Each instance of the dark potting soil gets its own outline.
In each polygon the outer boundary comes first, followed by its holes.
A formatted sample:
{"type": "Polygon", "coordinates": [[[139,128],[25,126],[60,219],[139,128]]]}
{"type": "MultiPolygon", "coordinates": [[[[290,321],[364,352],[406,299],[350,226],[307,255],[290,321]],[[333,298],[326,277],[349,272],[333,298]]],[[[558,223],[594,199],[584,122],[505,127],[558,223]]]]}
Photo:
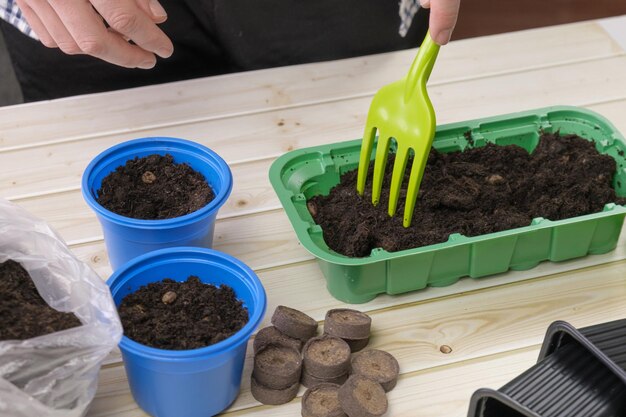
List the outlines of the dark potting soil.
{"type": "MultiPolygon", "coordinates": [[[[447,241],[450,234],[459,233],[470,237],[529,225],[533,218],[540,217],[552,220],[558,220],[601,211],[606,203],[626,204],[626,199],[617,197],[611,183],[616,171],[616,163],[610,156],[600,154],[593,143],[577,136],[542,133],[538,146],[531,154],[517,145],[500,146],[489,144],[484,147],[469,149],[463,152],[441,153],[433,149],[429,155],[411,226],[405,229],[402,225],[405,191],[401,190],[396,217],[388,217],[387,210],[390,183],[393,164],[393,155],[389,155],[380,203],[374,207],[371,202],[371,187],[372,163],[364,196],[360,197],[356,191],[356,170],[344,174],[328,196],[315,196],[309,200],[308,207],[316,223],[322,226],[325,243],[336,252],[352,257],[368,257],[372,249],[381,248],[393,252],[447,241]]],[[[407,169],[403,185],[407,183],[409,173],[407,169]]]]}
{"type": "Polygon", "coordinates": [[[0,264],[0,321],[0,340],[21,340],[36,337],[82,325],[79,319],[72,313],[59,312],[48,305],[40,295],[35,286],[28,272],[17,262],[9,260],[0,264]]]}
{"type": "Polygon", "coordinates": [[[170,154],[164,156],[155,154],[130,160],[124,165],[117,168],[103,179],[101,187],[97,192],[97,201],[105,208],[117,214],[131,218],[152,220],[179,217],[199,210],[215,198],[213,191],[202,174],[194,170],[187,163],[176,164],[170,154]]]}
{"type": "Polygon", "coordinates": [[[180,283],[168,278],[158,282],[151,283],[124,297],[118,308],[125,335],[138,343],[157,348],[173,350],[195,349],[217,343],[231,336],[243,327],[248,321],[248,311],[237,298],[232,288],[225,285],[217,286],[202,283],[197,276],[191,276],[185,281],[180,283]]]}

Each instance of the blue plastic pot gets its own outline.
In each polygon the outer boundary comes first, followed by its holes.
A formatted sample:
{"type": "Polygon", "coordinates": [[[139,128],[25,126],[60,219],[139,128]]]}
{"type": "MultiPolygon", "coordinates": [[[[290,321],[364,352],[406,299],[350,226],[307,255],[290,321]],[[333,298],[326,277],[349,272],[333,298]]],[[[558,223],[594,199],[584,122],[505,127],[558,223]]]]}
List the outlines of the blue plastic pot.
{"type": "Polygon", "coordinates": [[[234,335],[216,344],[203,348],[181,351],[157,349],[140,344],[124,336],[119,344],[132,394],[138,405],[147,413],[156,417],[206,417],[215,415],[226,409],[235,399],[239,392],[247,345],[249,339],[262,320],[266,309],[266,295],[261,282],[252,270],[240,261],[229,255],[210,249],[202,248],[183,247],[159,250],[139,257],[124,265],[111,276],[108,282],[114,301],[118,306],[126,295],[149,283],[168,278],[183,282],[191,275],[198,276],[202,282],[216,285],[225,284],[231,287],[248,310],[249,322],[234,335]]]}
{"type": "Polygon", "coordinates": [[[110,263],[114,270],[129,260],[151,251],[170,247],[185,246],[212,247],[215,220],[219,209],[226,201],[232,189],[232,175],[228,166],[222,158],[210,149],[197,143],[181,139],[162,137],[149,137],[124,142],[106,150],[93,159],[84,172],[82,179],[82,191],[84,199],[95,212],[101,224],[110,263]],[[144,157],[153,154],[171,154],[176,163],[186,163],[203,175],[215,193],[215,198],[209,204],[193,213],[171,219],[157,220],[146,220],[130,218],[116,214],[106,209],[96,201],[98,191],[104,178],[118,167],[137,157],[144,157]]]}

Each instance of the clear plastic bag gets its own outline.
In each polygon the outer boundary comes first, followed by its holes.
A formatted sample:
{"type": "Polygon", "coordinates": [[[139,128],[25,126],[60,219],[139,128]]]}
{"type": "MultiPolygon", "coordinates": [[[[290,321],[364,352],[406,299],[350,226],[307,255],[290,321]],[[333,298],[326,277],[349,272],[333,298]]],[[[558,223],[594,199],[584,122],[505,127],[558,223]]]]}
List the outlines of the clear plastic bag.
{"type": "Polygon", "coordinates": [[[118,343],[122,334],[122,328],[114,302],[104,281],[88,266],[75,257],[63,241],[46,223],[6,200],[0,199],[0,263],[11,259],[21,264],[29,273],[42,297],[51,307],[64,312],[72,312],[81,320],[81,326],[29,339],[0,341],[0,416],[21,417],[76,417],[84,414],[96,391],[99,371],[102,362],[118,343]]]}

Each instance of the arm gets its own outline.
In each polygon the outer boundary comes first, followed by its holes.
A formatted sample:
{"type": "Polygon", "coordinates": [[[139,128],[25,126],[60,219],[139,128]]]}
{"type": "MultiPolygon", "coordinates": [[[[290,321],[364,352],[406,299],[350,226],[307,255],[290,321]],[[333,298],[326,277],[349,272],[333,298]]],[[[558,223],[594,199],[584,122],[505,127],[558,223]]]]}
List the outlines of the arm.
{"type": "Polygon", "coordinates": [[[29,24],[44,45],[51,48],[58,48],[67,54],[87,54],[119,66],[130,68],[152,68],[156,63],[155,54],[164,58],[169,57],[173,52],[173,46],[170,40],[156,25],[166,20],[166,12],[156,0],[16,0],[19,6],[29,24]],[[134,41],[134,45],[127,41],[134,41]]]}
{"type": "Polygon", "coordinates": [[[420,0],[422,7],[429,8],[431,9],[429,26],[431,35],[434,41],[440,45],[444,45],[448,43],[457,20],[460,4],[460,0],[420,0]]]}

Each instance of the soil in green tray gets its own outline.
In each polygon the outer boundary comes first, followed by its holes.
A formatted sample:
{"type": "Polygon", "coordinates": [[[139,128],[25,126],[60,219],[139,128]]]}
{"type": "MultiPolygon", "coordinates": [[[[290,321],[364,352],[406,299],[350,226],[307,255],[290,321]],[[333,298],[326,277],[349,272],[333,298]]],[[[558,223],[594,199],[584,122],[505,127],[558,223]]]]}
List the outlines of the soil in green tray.
{"type": "MultiPolygon", "coordinates": [[[[315,196],[308,201],[308,207],[316,223],[322,226],[325,243],[336,252],[352,257],[368,257],[373,248],[382,248],[391,252],[443,242],[453,233],[475,236],[529,225],[535,217],[558,220],[601,211],[606,203],[626,204],[626,199],[617,197],[611,184],[617,168],[613,157],[598,153],[593,143],[577,136],[542,133],[538,146],[531,154],[517,145],[500,146],[489,144],[483,147],[469,149],[463,152],[441,153],[433,149],[429,156],[418,198],[411,227],[403,228],[402,221],[405,193],[402,189],[396,216],[388,217],[387,210],[393,155],[389,157],[380,203],[376,207],[371,204],[371,178],[372,164],[364,198],[356,193],[356,170],[344,174],[339,184],[332,189],[328,196],[315,196]]],[[[404,183],[408,181],[408,169],[404,183]]]]}
{"type": "Polygon", "coordinates": [[[97,192],[97,201],[105,208],[117,214],[131,218],[152,220],[179,217],[197,211],[214,199],[214,193],[204,177],[187,164],[176,164],[170,154],[164,155],[153,154],[145,157],[130,160],[124,165],[119,167],[104,178],[100,188],[97,192]]]}
{"type": "Polygon", "coordinates": [[[9,260],[0,264],[0,340],[23,340],[63,330],[81,325],[79,319],[72,313],[59,312],[48,305],[40,295],[27,271],[17,262],[9,260]]]}
{"type": "Polygon", "coordinates": [[[124,297],[118,308],[125,335],[135,341],[151,347],[173,350],[182,350],[200,348],[217,343],[229,337],[245,326],[249,319],[247,310],[237,298],[232,288],[225,285],[217,286],[202,283],[198,277],[190,276],[185,282],[179,282],[166,278],[159,282],[151,283],[124,297]]]}

